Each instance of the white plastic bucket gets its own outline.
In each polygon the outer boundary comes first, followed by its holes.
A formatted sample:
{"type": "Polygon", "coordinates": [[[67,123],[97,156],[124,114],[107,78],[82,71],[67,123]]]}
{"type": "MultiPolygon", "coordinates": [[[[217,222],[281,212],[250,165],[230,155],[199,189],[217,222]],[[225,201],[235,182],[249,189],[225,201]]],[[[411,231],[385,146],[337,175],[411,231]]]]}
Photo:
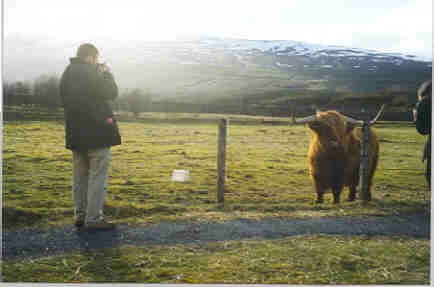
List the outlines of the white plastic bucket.
{"type": "Polygon", "coordinates": [[[173,170],[172,176],[171,180],[175,182],[188,182],[190,180],[189,171],[185,170],[173,170]]]}

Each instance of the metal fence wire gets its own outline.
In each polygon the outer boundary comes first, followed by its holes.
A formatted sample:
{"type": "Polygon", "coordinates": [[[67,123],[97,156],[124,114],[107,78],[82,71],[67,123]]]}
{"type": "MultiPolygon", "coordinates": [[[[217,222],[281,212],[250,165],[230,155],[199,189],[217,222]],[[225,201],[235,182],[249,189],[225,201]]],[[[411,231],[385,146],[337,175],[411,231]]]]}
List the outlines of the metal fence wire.
{"type": "MultiPolygon", "coordinates": [[[[303,192],[313,199],[313,188],[308,169],[307,154],[312,132],[305,126],[292,127],[286,123],[272,124],[274,125],[241,123],[229,120],[226,124],[225,152],[219,149],[219,136],[222,132],[217,119],[203,123],[193,120],[189,122],[163,120],[153,126],[160,131],[144,130],[149,135],[139,143],[133,141],[136,131],[124,135],[127,144],[138,145],[137,156],[141,155],[144,158],[138,159],[134,155],[123,162],[125,170],[132,176],[135,170],[146,168],[142,161],[148,156],[141,154],[141,150],[151,150],[148,159],[162,158],[157,164],[164,166],[166,173],[158,175],[159,180],[148,180],[148,186],[156,183],[167,183],[173,189],[190,189],[190,193],[208,194],[208,201],[224,202],[224,194],[235,200],[242,192],[251,193],[268,194],[268,198],[283,193],[292,193],[303,192]],[[173,180],[173,173],[175,172],[188,172],[188,181],[181,183],[173,180]],[[224,160],[219,160],[224,152],[224,160]]],[[[393,199],[404,203],[416,200],[430,206],[431,192],[424,178],[425,165],[420,162],[423,145],[420,141],[411,140],[401,141],[382,131],[393,126],[389,124],[379,124],[377,128],[380,147],[380,157],[372,187],[373,198],[382,199],[393,199]],[[418,185],[408,184],[416,180],[418,185]],[[382,138],[385,133],[388,138],[382,138]]]]}
{"type": "MultiPolygon", "coordinates": [[[[197,195],[205,198],[209,202],[223,201],[221,191],[233,201],[240,200],[247,194],[261,194],[262,198],[269,200],[275,198],[276,203],[282,199],[282,194],[288,194],[285,198],[289,200],[303,200],[292,195],[305,193],[311,200],[314,195],[307,162],[307,152],[311,136],[310,130],[305,126],[290,126],[290,119],[255,120],[231,119],[226,123],[224,174],[219,176],[219,138],[219,120],[215,118],[204,119],[196,115],[187,115],[173,120],[173,114],[162,114],[158,117],[145,115],[139,118],[122,116],[119,121],[120,125],[131,125],[136,124],[135,128],[121,129],[123,144],[112,151],[111,181],[122,185],[122,190],[131,194],[132,201],[144,202],[162,187],[167,188],[169,193],[181,189],[190,194],[192,199],[197,195]],[[183,184],[173,180],[174,170],[188,171],[188,180],[183,184]],[[139,173],[142,178],[136,178],[139,173]]],[[[373,182],[373,198],[380,200],[394,200],[400,202],[403,206],[415,201],[423,203],[429,211],[431,191],[425,179],[425,163],[421,162],[424,139],[418,135],[412,124],[380,122],[376,127],[380,150],[380,158],[373,182]],[[407,132],[411,137],[399,132],[407,132]],[[397,126],[406,128],[397,130],[397,126]]],[[[56,121],[62,115],[57,111],[56,121]]],[[[109,194],[110,198],[116,198],[115,194],[109,194]]]]}

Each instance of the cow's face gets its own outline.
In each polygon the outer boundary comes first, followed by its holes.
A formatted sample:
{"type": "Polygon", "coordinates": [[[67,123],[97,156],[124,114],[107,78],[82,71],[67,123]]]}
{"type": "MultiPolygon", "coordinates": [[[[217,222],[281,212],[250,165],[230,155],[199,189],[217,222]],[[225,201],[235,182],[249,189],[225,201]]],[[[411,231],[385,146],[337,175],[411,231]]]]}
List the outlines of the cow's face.
{"type": "Polygon", "coordinates": [[[344,145],[344,140],[346,135],[352,132],[354,125],[345,122],[342,116],[338,113],[333,111],[327,112],[317,112],[316,119],[308,123],[309,128],[316,134],[318,135],[318,139],[322,142],[326,143],[331,146],[340,146],[344,145]]]}

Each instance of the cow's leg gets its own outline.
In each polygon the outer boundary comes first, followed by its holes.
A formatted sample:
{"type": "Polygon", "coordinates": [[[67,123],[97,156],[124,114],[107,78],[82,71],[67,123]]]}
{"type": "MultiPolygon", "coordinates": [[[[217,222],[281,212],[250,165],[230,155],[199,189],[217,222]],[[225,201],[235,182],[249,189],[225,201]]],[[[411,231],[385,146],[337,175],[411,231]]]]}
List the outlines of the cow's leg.
{"type": "Polygon", "coordinates": [[[369,184],[368,191],[366,199],[367,201],[371,201],[372,198],[371,193],[371,184],[369,184]]]}
{"type": "Polygon", "coordinates": [[[332,189],[333,195],[333,204],[338,204],[340,201],[340,194],[342,190],[342,187],[336,187],[332,189]]]}
{"type": "Polygon", "coordinates": [[[324,192],[318,192],[317,190],[317,196],[316,203],[323,203],[324,200],[323,199],[324,192]]]}
{"type": "Polygon", "coordinates": [[[323,197],[325,189],[319,185],[317,181],[314,182],[315,188],[315,189],[317,197],[315,202],[318,203],[323,203],[323,197]]]}
{"type": "MultiPolygon", "coordinates": [[[[338,204],[340,201],[340,195],[344,187],[344,173],[345,171],[344,166],[344,162],[342,161],[337,158],[331,162],[332,166],[331,167],[332,172],[331,173],[331,185],[333,196],[333,204],[338,204]]],[[[340,151],[336,151],[337,154],[340,151]]]]}
{"type": "Polygon", "coordinates": [[[348,200],[350,201],[354,201],[356,198],[356,192],[357,194],[356,186],[350,186],[349,189],[349,193],[348,200]]]}
{"type": "Polygon", "coordinates": [[[343,174],[343,169],[338,169],[339,173],[336,172],[333,178],[332,192],[333,194],[333,203],[336,204],[340,202],[340,195],[342,191],[344,186],[343,179],[344,178],[339,175],[343,174]]]}

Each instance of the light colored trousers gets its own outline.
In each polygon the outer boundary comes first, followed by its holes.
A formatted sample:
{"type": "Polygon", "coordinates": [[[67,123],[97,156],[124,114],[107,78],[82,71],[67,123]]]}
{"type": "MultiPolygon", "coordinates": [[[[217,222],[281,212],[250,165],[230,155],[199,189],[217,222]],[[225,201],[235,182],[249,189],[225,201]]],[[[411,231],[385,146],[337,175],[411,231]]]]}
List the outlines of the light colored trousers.
{"type": "Polygon", "coordinates": [[[108,184],[108,172],[110,161],[110,148],[102,148],[100,149],[94,149],[82,152],[73,151],[73,198],[75,206],[75,217],[84,219],[86,223],[103,220],[103,207],[108,184]]]}

